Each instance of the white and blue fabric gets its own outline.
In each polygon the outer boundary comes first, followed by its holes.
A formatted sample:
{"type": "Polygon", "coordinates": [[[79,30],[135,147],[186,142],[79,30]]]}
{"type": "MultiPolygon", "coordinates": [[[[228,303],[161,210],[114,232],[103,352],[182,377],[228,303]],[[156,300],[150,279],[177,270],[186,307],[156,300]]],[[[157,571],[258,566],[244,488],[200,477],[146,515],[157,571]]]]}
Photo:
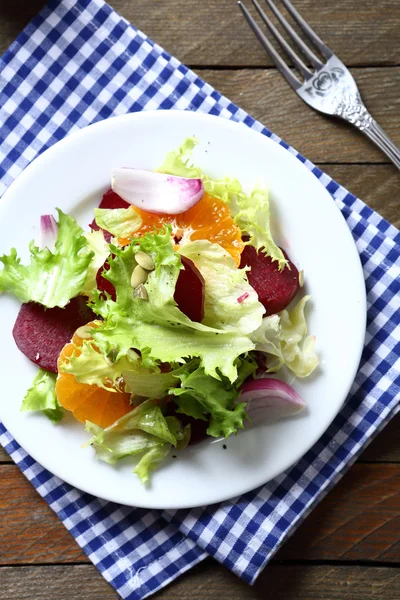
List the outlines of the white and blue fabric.
{"type": "Polygon", "coordinates": [[[0,195],[36,156],[74,130],[114,115],[150,109],[179,109],[205,112],[241,122],[278,142],[307,166],[327,189],[341,210],[352,233],[362,261],[368,297],[368,326],[362,362],[346,403],[334,422],[310,451],[291,469],[259,489],[218,505],[188,510],[164,511],[137,509],[105,502],[71,487],[41,467],[15,441],[0,424],[0,442],[68,529],[100,572],[125,600],[138,600],[150,595],[207,556],[212,556],[247,582],[252,583],[278,548],[349,467],[368,443],[398,411],[400,376],[400,234],[395,228],[303,157],[127,22],[101,0],[51,0],[24,30],[0,60],[0,195]]]}

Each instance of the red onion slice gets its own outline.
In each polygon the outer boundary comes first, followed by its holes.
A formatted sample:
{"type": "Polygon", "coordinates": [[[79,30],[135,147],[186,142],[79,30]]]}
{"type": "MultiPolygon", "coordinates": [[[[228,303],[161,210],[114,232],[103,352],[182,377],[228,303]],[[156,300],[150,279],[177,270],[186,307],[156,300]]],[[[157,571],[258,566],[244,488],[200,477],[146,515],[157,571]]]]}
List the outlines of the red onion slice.
{"type": "Polygon", "coordinates": [[[44,249],[46,246],[53,253],[55,249],[55,243],[57,239],[59,230],[58,225],[56,221],[52,215],[42,215],[40,218],[40,232],[38,242],[38,246],[40,250],[44,249]]]}
{"type": "Polygon", "coordinates": [[[127,168],[115,168],[112,173],[112,188],[123,200],[136,207],[149,212],[156,213],[179,214],[193,207],[205,194],[202,179],[191,179],[143,170],[127,168]]]}
{"type": "MultiPolygon", "coordinates": [[[[279,380],[272,378],[262,378],[245,382],[241,387],[241,394],[238,399],[239,402],[243,402],[247,404],[246,411],[251,420],[251,424],[259,422],[268,422],[272,421],[293,415],[302,411],[306,406],[303,400],[291,386],[279,380]]],[[[244,424],[250,425],[249,420],[244,424]]]]}

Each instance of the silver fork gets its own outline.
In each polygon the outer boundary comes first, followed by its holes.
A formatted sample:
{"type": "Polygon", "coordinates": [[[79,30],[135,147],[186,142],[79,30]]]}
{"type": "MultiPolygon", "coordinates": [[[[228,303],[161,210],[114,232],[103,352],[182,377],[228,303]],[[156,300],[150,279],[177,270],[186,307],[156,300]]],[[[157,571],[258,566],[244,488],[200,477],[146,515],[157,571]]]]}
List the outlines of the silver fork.
{"type": "Polygon", "coordinates": [[[300,80],[292,71],[271,43],[243,3],[239,0],[238,4],[248,23],[278,69],[289,84],[306,103],[320,112],[342,118],[356,127],[375,143],[390,159],[400,170],[400,151],[369,113],[362,100],[355,81],[347,68],[333,52],[327,47],[293,6],[289,0],[282,0],[284,6],[306,35],[326,60],[324,64],[298,35],[287,20],[271,0],[265,0],[268,5],[291,39],[295,43],[312,66],[312,70],[308,67],[282,36],[256,0],[251,0],[263,22],[284,51],[291,59],[293,64],[303,77],[304,81],[300,80]]]}

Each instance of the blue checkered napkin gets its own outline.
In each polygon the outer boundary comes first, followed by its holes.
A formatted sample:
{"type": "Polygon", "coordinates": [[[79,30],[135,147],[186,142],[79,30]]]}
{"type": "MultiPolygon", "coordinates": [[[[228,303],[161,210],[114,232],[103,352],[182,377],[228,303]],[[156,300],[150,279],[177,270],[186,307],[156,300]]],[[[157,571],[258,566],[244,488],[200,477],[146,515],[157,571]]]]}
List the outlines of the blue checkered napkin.
{"type": "Polygon", "coordinates": [[[352,463],[365,446],[398,410],[400,361],[400,289],[400,235],[397,230],[262,126],[126,22],[101,0],[52,0],[28,26],[0,61],[0,195],[23,168],[41,152],[73,130],[110,116],[144,109],[171,108],[197,110],[240,121],[272,138],[298,157],[315,175],[332,195],[342,211],[352,232],[363,264],[368,295],[368,330],[362,362],[347,402],[333,424],[314,447],[292,468],[265,486],[234,500],[210,507],[184,511],[152,511],[125,507],[105,502],[72,488],[45,470],[20,448],[5,429],[0,426],[0,441],[27,477],[54,510],[102,574],[125,599],[138,600],[156,591],[209,554],[249,582],[253,582],[274,552],[352,463]]]}

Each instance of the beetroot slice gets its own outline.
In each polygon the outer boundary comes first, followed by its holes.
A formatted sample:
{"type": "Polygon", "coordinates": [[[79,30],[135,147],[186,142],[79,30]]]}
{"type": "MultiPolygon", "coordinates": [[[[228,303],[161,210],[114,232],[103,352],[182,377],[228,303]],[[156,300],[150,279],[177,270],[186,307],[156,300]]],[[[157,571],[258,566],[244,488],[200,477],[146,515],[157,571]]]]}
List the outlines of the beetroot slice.
{"type": "Polygon", "coordinates": [[[200,272],[191,260],[181,255],[181,259],[184,269],[180,271],[178,278],[174,295],[174,299],[177,303],[180,310],[193,321],[200,322],[204,319],[204,279],[200,272]]]}
{"type": "Polygon", "coordinates": [[[285,257],[289,262],[290,270],[287,265],[282,271],[279,271],[278,262],[274,261],[262,251],[258,252],[253,246],[246,246],[241,256],[241,262],[240,267],[250,266],[251,270],[247,274],[249,282],[257,293],[260,301],[266,309],[266,315],[270,315],[278,313],[287,307],[293,299],[296,294],[299,287],[299,276],[297,268],[290,260],[286,253],[282,250],[285,257]]]}
{"type": "Polygon", "coordinates": [[[64,309],[58,307],[47,309],[41,305],[33,302],[22,305],[13,329],[13,337],[20,351],[41,368],[57,374],[57,360],[62,349],[71,339],[77,328],[95,319],[96,315],[87,307],[85,298],[77,297],[72,299],[64,309]]]}
{"type": "MultiPolygon", "coordinates": [[[[111,189],[104,194],[99,206],[99,208],[104,209],[110,209],[127,208],[131,205],[125,201],[119,196],[111,189]]],[[[106,242],[110,243],[112,235],[111,233],[103,229],[102,229],[106,242]]],[[[92,230],[99,230],[101,229],[96,223],[94,219],[90,225],[92,230]]]]}
{"type": "Polygon", "coordinates": [[[131,205],[125,201],[117,194],[111,189],[104,194],[100,204],[98,208],[104,209],[108,209],[127,208],[131,205]]]}

